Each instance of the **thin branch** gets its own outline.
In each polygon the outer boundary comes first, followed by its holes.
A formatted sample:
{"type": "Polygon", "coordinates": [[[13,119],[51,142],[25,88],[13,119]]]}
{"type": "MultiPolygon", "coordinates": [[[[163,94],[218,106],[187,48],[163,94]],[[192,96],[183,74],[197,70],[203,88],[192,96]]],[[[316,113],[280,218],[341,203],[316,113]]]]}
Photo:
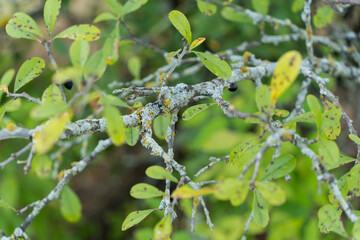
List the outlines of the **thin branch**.
{"type": "Polygon", "coordinates": [[[2,169],[8,164],[13,161],[27,151],[32,147],[32,143],[30,143],[23,148],[17,152],[16,153],[12,153],[10,157],[6,160],[0,163],[0,168],[2,168],[2,169]]]}

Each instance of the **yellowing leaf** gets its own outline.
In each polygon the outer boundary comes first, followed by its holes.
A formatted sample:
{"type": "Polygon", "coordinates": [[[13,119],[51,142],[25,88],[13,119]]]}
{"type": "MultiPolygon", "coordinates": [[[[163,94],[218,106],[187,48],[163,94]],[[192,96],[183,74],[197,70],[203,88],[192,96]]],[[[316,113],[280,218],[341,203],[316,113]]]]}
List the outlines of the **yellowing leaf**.
{"type": "Polygon", "coordinates": [[[191,28],[188,20],[185,15],[181,12],[176,10],[174,10],[170,12],[168,17],[173,25],[179,32],[187,41],[190,45],[191,44],[192,36],[191,28]]]}
{"type": "Polygon", "coordinates": [[[101,33],[99,29],[93,25],[89,24],[82,24],[78,25],[75,25],[68,28],[63,31],[54,37],[55,38],[65,38],[74,40],[83,39],[87,41],[94,41],[100,38],[101,33]]]}
{"type": "Polygon", "coordinates": [[[3,74],[0,80],[0,101],[3,94],[3,92],[8,93],[8,87],[11,82],[13,78],[15,73],[14,69],[9,69],[3,74]]]}
{"type": "Polygon", "coordinates": [[[200,59],[208,70],[209,70],[215,75],[224,79],[228,79],[232,76],[232,72],[231,68],[228,63],[224,60],[221,59],[217,56],[212,54],[194,51],[193,51],[200,59]]]}
{"type": "Polygon", "coordinates": [[[319,209],[318,214],[319,221],[318,225],[320,232],[325,233],[327,233],[331,231],[336,233],[346,238],[348,237],[348,236],[341,220],[341,218],[342,210],[329,204],[326,204],[319,209]]]}
{"type": "Polygon", "coordinates": [[[154,229],[154,235],[153,240],[170,240],[171,238],[172,229],[171,220],[171,216],[172,215],[168,214],[162,220],[157,223],[154,229]]]}
{"type": "Polygon", "coordinates": [[[189,51],[190,49],[190,51],[198,46],[207,39],[203,37],[201,37],[196,39],[191,43],[190,47],[189,51]]]}
{"type": "Polygon", "coordinates": [[[16,13],[15,13],[6,26],[6,31],[8,35],[14,38],[23,38],[35,40],[37,39],[37,36],[42,36],[41,32],[35,21],[28,15],[24,13],[20,12],[16,13]]]}
{"type": "Polygon", "coordinates": [[[69,120],[70,120],[70,113],[66,112],[55,117],[48,121],[45,125],[40,131],[35,138],[35,151],[40,154],[44,154],[50,150],[60,137],[69,120]]]}
{"type": "Polygon", "coordinates": [[[197,5],[199,9],[203,14],[207,15],[211,15],[215,14],[217,10],[217,6],[211,3],[206,2],[201,0],[198,0],[197,3],[197,5]]]}
{"type": "Polygon", "coordinates": [[[103,114],[106,120],[107,126],[107,132],[109,136],[110,136],[114,144],[117,146],[121,145],[125,140],[125,125],[118,109],[115,107],[109,104],[105,104],[104,108],[104,112],[103,114]]]}
{"type": "Polygon", "coordinates": [[[198,190],[193,189],[189,186],[188,185],[184,185],[174,191],[171,196],[173,198],[178,198],[182,199],[187,198],[192,198],[200,196],[205,195],[211,194],[215,192],[215,189],[209,187],[205,187],[198,190]]]}
{"type": "Polygon", "coordinates": [[[273,205],[277,205],[275,206],[281,205],[285,202],[286,198],[285,191],[276,184],[273,182],[256,182],[256,190],[261,193],[261,194],[266,201],[273,205]]]}
{"type": "Polygon", "coordinates": [[[295,80],[299,73],[302,59],[301,54],[297,51],[289,51],[280,57],[277,64],[272,77],[271,82],[271,104],[274,105],[283,92],[287,90],[295,80]]]}

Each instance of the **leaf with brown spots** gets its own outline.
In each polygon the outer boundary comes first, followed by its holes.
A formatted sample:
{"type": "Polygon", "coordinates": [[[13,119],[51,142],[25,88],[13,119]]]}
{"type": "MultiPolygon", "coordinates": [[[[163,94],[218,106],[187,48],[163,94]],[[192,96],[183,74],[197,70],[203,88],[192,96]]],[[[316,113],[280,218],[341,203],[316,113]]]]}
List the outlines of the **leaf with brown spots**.
{"type": "Polygon", "coordinates": [[[37,57],[33,57],[33,58],[26,60],[21,66],[17,73],[14,88],[14,92],[16,92],[22,87],[40,75],[43,71],[45,67],[45,61],[41,58],[37,57]]]}
{"type": "Polygon", "coordinates": [[[200,0],[197,1],[197,6],[200,11],[205,15],[209,15],[208,16],[215,14],[217,11],[217,6],[211,3],[200,0]]]}
{"type": "Polygon", "coordinates": [[[100,38],[101,33],[99,29],[95,26],[90,24],[82,24],[78,25],[75,25],[68,28],[63,31],[54,37],[54,39],[57,38],[65,38],[69,39],[74,40],[82,39],[88,41],[94,41],[100,38]]]}
{"type": "Polygon", "coordinates": [[[190,51],[198,46],[206,40],[206,38],[202,37],[196,39],[191,43],[190,47],[189,51],[190,49],[190,51]]]}
{"type": "Polygon", "coordinates": [[[257,144],[251,140],[247,142],[246,142],[235,147],[231,152],[229,156],[229,161],[232,165],[236,164],[241,170],[244,167],[254,159],[259,151],[260,151],[265,144],[265,142],[258,144],[257,144]]]}
{"type": "Polygon", "coordinates": [[[320,208],[318,212],[318,216],[319,220],[318,225],[320,232],[324,233],[328,233],[331,231],[336,233],[342,236],[347,238],[348,236],[342,222],[341,218],[342,210],[329,204],[326,204],[320,208]]]}
{"type": "Polygon", "coordinates": [[[42,37],[42,34],[39,28],[34,20],[28,15],[24,13],[20,12],[16,13],[15,13],[6,26],[6,31],[8,35],[14,38],[23,38],[27,39],[36,40],[37,36],[42,37]]]}
{"type": "Polygon", "coordinates": [[[259,193],[260,192],[264,199],[269,203],[276,206],[282,205],[285,201],[286,199],[286,195],[284,190],[275,183],[273,182],[257,182],[255,183],[256,189],[259,193]]]}
{"type": "Polygon", "coordinates": [[[280,96],[290,87],[297,77],[299,73],[301,64],[302,58],[301,54],[297,51],[289,51],[282,55],[278,61],[271,80],[271,104],[274,105],[277,101],[280,96]]]}
{"type": "Polygon", "coordinates": [[[171,216],[172,215],[168,214],[161,220],[157,223],[154,229],[154,235],[153,240],[169,240],[171,239],[172,227],[171,220],[171,216]]]}
{"type": "Polygon", "coordinates": [[[268,166],[267,166],[263,175],[262,176],[261,181],[272,180],[282,177],[288,174],[293,171],[296,165],[296,159],[290,154],[284,154],[271,161],[268,166]]]}
{"type": "Polygon", "coordinates": [[[263,198],[259,192],[255,191],[254,193],[253,204],[253,208],[252,210],[254,218],[254,223],[259,226],[263,228],[267,226],[269,222],[269,213],[267,205],[263,198]]]}
{"type": "Polygon", "coordinates": [[[189,120],[208,108],[213,105],[215,105],[215,103],[207,103],[205,104],[199,104],[191,107],[187,109],[186,109],[182,115],[182,119],[186,121],[189,120]]]}
{"type": "Polygon", "coordinates": [[[147,199],[156,197],[160,197],[164,195],[165,193],[162,191],[151,185],[144,183],[140,183],[133,186],[130,191],[130,195],[135,198],[140,199],[147,199]]]}
{"type": "Polygon", "coordinates": [[[122,231],[124,231],[138,224],[139,223],[155,210],[157,209],[148,209],[146,210],[142,210],[131,212],[125,219],[122,225],[122,231]]]}
{"type": "Polygon", "coordinates": [[[257,89],[255,98],[256,100],[256,104],[259,111],[264,114],[272,116],[274,113],[274,109],[272,105],[271,107],[271,101],[270,103],[271,97],[271,90],[269,86],[267,85],[262,85],[257,89]]]}
{"type": "Polygon", "coordinates": [[[319,156],[320,160],[325,166],[326,168],[335,164],[339,161],[340,157],[340,152],[336,142],[327,140],[324,140],[320,139],[318,143],[319,156]]]}
{"type": "Polygon", "coordinates": [[[340,121],[342,112],[341,113],[341,109],[337,106],[326,100],[323,102],[324,106],[324,113],[322,114],[321,131],[322,132],[324,132],[329,139],[334,140],[339,136],[341,129],[340,121]]]}
{"type": "Polygon", "coordinates": [[[216,185],[216,190],[214,193],[215,198],[219,199],[220,200],[230,200],[232,205],[234,206],[238,206],[242,204],[245,200],[247,196],[248,192],[249,183],[248,181],[244,181],[232,178],[227,178],[229,179],[226,179],[222,182],[216,185]]]}

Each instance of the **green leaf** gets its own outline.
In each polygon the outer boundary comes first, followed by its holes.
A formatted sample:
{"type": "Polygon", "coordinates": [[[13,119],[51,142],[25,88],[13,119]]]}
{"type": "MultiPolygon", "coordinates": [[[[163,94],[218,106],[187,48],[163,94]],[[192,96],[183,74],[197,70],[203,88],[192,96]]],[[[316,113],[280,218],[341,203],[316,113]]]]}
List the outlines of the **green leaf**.
{"type": "Polygon", "coordinates": [[[78,67],[84,67],[89,55],[90,51],[90,47],[88,42],[82,39],[80,39],[75,41],[71,44],[70,51],[70,59],[73,66],[78,67]]]}
{"type": "Polygon", "coordinates": [[[280,57],[276,65],[271,81],[271,104],[274,105],[277,101],[280,96],[291,86],[297,77],[299,73],[302,60],[302,55],[297,51],[293,50],[287,52],[280,57]]]}
{"type": "Polygon", "coordinates": [[[260,193],[259,194],[256,190],[254,193],[253,205],[253,209],[252,210],[254,218],[253,217],[254,223],[263,228],[267,226],[269,222],[269,213],[267,205],[260,193]]]}
{"type": "Polygon", "coordinates": [[[167,131],[171,121],[171,114],[167,114],[163,115],[160,115],[155,118],[153,122],[154,135],[160,139],[165,139],[165,138],[167,135],[167,131]]]}
{"type": "Polygon", "coordinates": [[[43,11],[44,17],[44,21],[47,28],[48,33],[51,35],[52,31],[58,16],[60,11],[61,5],[61,0],[46,0],[44,7],[44,13],[43,11]]]}
{"type": "Polygon", "coordinates": [[[281,109],[275,109],[275,115],[279,117],[285,118],[285,117],[289,116],[290,112],[289,114],[289,111],[281,109]]]}
{"type": "Polygon", "coordinates": [[[141,65],[141,61],[139,57],[135,56],[134,56],[130,58],[128,62],[128,68],[131,74],[134,76],[135,80],[136,80],[140,79],[141,65]]]}
{"type": "Polygon", "coordinates": [[[97,79],[101,78],[106,69],[106,65],[107,67],[105,60],[103,59],[103,55],[102,50],[100,50],[98,51],[92,55],[86,63],[84,73],[84,78],[87,79],[94,77],[97,79]]]}
{"type": "Polygon", "coordinates": [[[208,70],[209,70],[215,75],[224,79],[228,79],[231,77],[232,73],[231,67],[229,65],[225,60],[221,60],[218,56],[212,54],[194,51],[193,51],[200,59],[208,70]]]}
{"type": "Polygon", "coordinates": [[[94,19],[93,23],[98,23],[104,21],[113,20],[117,20],[117,17],[113,14],[109,12],[105,12],[100,14],[94,19]]]}
{"type": "Polygon", "coordinates": [[[287,122],[287,124],[290,123],[300,122],[315,123],[315,119],[313,113],[311,112],[305,112],[307,113],[300,114],[291,119],[287,122]]]}
{"type": "Polygon", "coordinates": [[[288,174],[293,171],[296,165],[296,159],[290,154],[284,154],[271,161],[269,165],[267,166],[265,171],[263,175],[262,176],[261,181],[273,180],[284,176],[288,174]]]}
{"type": "Polygon", "coordinates": [[[104,106],[104,110],[103,115],[105,117],[107,125],[107,132],[114,144],[114,145],[119,146],[124,143],[125,139],[125,128],[126,128],[120,113],[118,109],[107,102],[104,106]]]}
{"type": "Polygon", "coordinates": [[[57,84],[62,84],[70,80],[71,80],[79,85],[81,81],[82,69],[83,68],[77,67],[69,66],[67,67],[61,68],[56,72],[55,73],[52,78],[52,81],[57,84]]]}
{"type": "Polygon", "coordinates": [[[340,122],[341,114],[341,109],[327,100],[323,101],[324,107],[324,112],[322,116],[321,127],[321,132],[324,132],[329,139],[334,140],[339,136],[341,128],[340,122]]]}
{"type": "Polygon", "coordinates": [[[318,225],[320,232],[324,233],[328,233],[331,231],[336,233],[344,237],[348,236],[341,220],[341,216],[342,212],[341,210],[329,204],[326,204],[319,209],[318,214],[319,221],[318,225]]]}
{"type": "Polygon", "coordinates": [[[334,10],[329,6],[322,6],[324,7],[319,7],[316,11],[316,13],[313,18],[313,24],[314,24],[316,28],[320,28],[324,27],[330,23],[331,23],[334,14],[334,10]]]}
{"type": "Polygon", "coordinates": [[[0,208],[6,208],[11,209],[16,212],[18,211],[14,208],[8,203],[4,200],[5,199],[0,198],[0,208]]]}
{"type": "Polygon", "coordinates": [[[205,187],[197,190],[193,189],[189,186],[188,185],[184,185],[179,188],[178,188],[172,193],[171,197],[174,198],[184,199],[189,198],[199,197],[199,196],[211,194],[215,192],[215,189],[209,187],[205,187]]]}
{"type": "MultiPolygon", "coordinates": [[[[15,73],[14,69],[10,69],[6,71],[2,76],[0,80],[0,86],[4,86],[8,87],[12,80],[15,74],[15,73]]],[[[4,92],[0,90],[0,102],[2,97],[2,96],[4,92]]]]}
{"type": "Polygon", "coordinates": [[[168,171],[162,167],[160,166],[151,166],[147,168],[145,173],[146,173],[147,176],[154,179],[158,179],[163,180],[167,179],[174,182],[178,182],[177,178],[175,177],[168,171]]]}
{"type": "Polygon", "coordinates": [[[140,127],[138,126],[134,127],[127,127],[125,130],[125,134],[126,134],[125,138],[126,142],[129,146],[135,146],[140,136],[140,127]]]}
{"type": "Polygon", "coordinates": [[[192,34],[190,25],[188,20],[185,15],[181,12],[176,10],[174,10],[170,12],[168,16],[172,24],[187,41],[189,45],[191,44],[192,40],[192,34]]]}
{"type": "Polygon", "coordinates": [[[61,204],[60,209],[61,213],[65,219],[69,222],[73,223],[78,222],[81,218],[82,214],[81,212],[82,210],[82,206],[80,201],[78,197],[74,191],[69,187],[65,186],[61,194],[61,204]]]}
{"type": "Polygon", "coordinates": [[[171,239],[172,227],[171,220],[171,216],[172,215],[168,214],[161,220],[157,223],[154,229],[154,235],[153,240],[169,240],[171,239]]]}
{"type": "Polygon", "coordinates": [[[357,144],[359,144],[360,146],[360,138],[357,136],[353,134],[349,134],[348,137],[357,144]]]}
{"type": "MultiPolygon", "coordinates": [[[[201,37],[196,39],[191,43],[190,47],[189,51],[190,51],[198,46],[207,39],[203,37],[201,37]]],[[[198,2],[199,4],[199,1],[198,2]]]]}
{"type": "Polygon", "coordinates": [[[121,10],[120,12],[120,16],[123,18],[126,15],[130,13],[135,11],[141,7],[145,4],[146,4],[148,0],[128,0],[124,5],[121,10]]]}
{"type": "Polygon", "coordinates": [[[20,12],[16,13],[15,13],[6,26],[6,33],[10,36],[14,38],[23,38],[27,39],[36,40],[37,36],[42,37],[41,31],[40,30],[35,21],[28,15],[24,13],[20,12]]]}
{"type": "Polygon", "coordinates": [[[146,199],[163,196],[165,193],[162,191],[151,185],[144,183],[140,183],[133,186],[130,191],[130,195],[135,198],[140,199],[146,199]]]}
{"type": "Polygon", "coordinates": [[[307,104],[308,104],[311,111],[315,119],[316,125],[317,123],[318,131],[320,131],[321,127],[322,116],[322,112],[321,107],[318,100],[315,96],[311,95],[308,95],[306,99],[307,99],[307,104]]]}
{"type": "Polygon", "coordinates": [[[258,12],[262,14],[263,15],[267,15],[269,6],[269,0],[252,0],[252,4],[256,12],[258,12]]]}
{"type": "MultiPolygon", "coordinates": [[[[341,194],[343,197],[345,199],[348,192],[348,188],[347,181],[348,176],[349,175],[345,174],[338,179],[338,184],[337,184],[341,193],[341,194]]],[[[331,188],[329,192],[329,198],[328,196],[329,201],[333,206],[337,207],[341,204],[339,200],[335,199],[335,197],[331,188]]]]}
{"type": "Polygon", "coordinates": [[[256,93],[256,97],[255,98],[257,107],[259,111],[265,114],[273,115],[271,112],[273,111],[273,107],[271,105],[271,90],[269,86],[267,85],[262,85],[257,89],[256,93]]]}
{"type": "Polygon", "coordinates": [[[141,210],[132,212],[127,216],[122,225],[122,231],[124,231],[138,224],[139,223],[155,210],[157,209],[148,209],[146,210],[141,210]]]}
{"type": "Polygon", "coordinates": [[[43,93],[41,101],[42,101],[42,104],[56,103],[60,102],[64,102],[64,100],[60,89],[57,85],[53,84],[51,84],[48,88],[47,87],[43,93]]]}
{"type": "Polygon", "coordinates": [[[285,202],[286,198],[285,191],[276,184],[273,182],[257,182],[255,183],[256,187],[256,190],[263,196],[266,201],[273,205],[277,206],[281,205],[285,202]]]}
{"type": "Polygon", "coordinates": [[[57,38],[65,38],[73,40],[77,40],[82,39],[88,41],[94,41],[100,38],[101,33],[99,29],[93,25],[89,24],[78,24],[80,25],[75,25],[68,28],[63,31],[54,37],[54,39],[57,38]]]}
{"type": "Polygon", "coordinates": [[[42,58],[36,57],[34,57],[30,59],[25,61],[21,66],[16,76],[16,78],[14,88],[14,92],[16,92],[22,87],[40,75],[43,71],[45,67],[45,62],[42,58]]]}
{"type": "Polygon", "coordinates": [[[258,152],[262,149],[265,144],[265,141],[264,143],[256,144],[252,144],[251,145],[252,141],[248,141],[235,147],[231,152],[229,156],[229,162],[233,165],[235,164],[241,169],[250,163],[256,156],[258,152]]]}
{"type": "Polygon", "coordinates": [[[360,164],[358,164],[351,168],[351,169],[347,174],[347,180],[346,178],[347,188],[348,190],[350,195],[356,196],[359,197],[360,195],[360,188],[359,190],[360,182],[360,173],[359,175],[360,169],[360,164]]]}
{"type": "Polygon", "coordinates": [[[209,107],[213,105],[215,105],[215,103],[207,103],[205,104],[199,104],[191,107],[185,110],[182,115],[182,119],[186,121],[189,120],[197,115],[201,112],[205,110],[209,107]]]}
{"type": "Polygon", "coordinates": [[[295,13],[301,11],[303,9],[305,2],[305,0],[293,0],[293,2],[291,6],[291,11],[295,13]]]}
{"type": "Polygon", "coordinates": [[[31,109],[30,116],[31,118],[41,120],[50,118],[62,113],[66,112],[69,108],[69,106],[65,103],[63,101],[61,102],[50,103],[39,105],[31,109]]]}
{"type": "Polygon", "coordinates": [[[340,152],[338,147],[336,143],[333,141],[324,140],[320,139],[318,143],[319,151],[319,157],[321,162],[327,167],[327,165],[332,165],[337,163],[340,157],[340,152]]]}
{"type": "Polygon", "coordinates": [[[236,179],[235,179],[230,178],[226,179],[222,182],[216,185],[216,190],[214,193],[214,195],[217,199],[222,200],[230,200],[232,205],[234,206],[238,206],[242,204],[245,200],[248,194],[249,182],[236,179]]]}
{"type": "Polygon", "coordinates": [[[22,103],[21,102],[21,98],[18,98],[13,101],[10,101],[7,109],[7,112],[12,112],[16,111],[20,108],[22,103]]]}
{"type": "Polygon", "coordinates": [[[200,11],[205,15],[210,15],[208,16],[215,14],[217,10],[217,6],[211,3],[206,2],[204,1],[198,0],[197,2],[197,6],[200,11]]]}
{"type": "Polygon", "coordinates": [[[104,0],[104,1],[110,8],[112,12],[116,15],[118,15],[120,12],[122,8],[122,5],[116,0],[104,0]]]}
{"type": "Polygon", "coordinates": [[[125,102],[118,97],[117,97],[113,95],[103,95],[105,96],[101,96],[100,101],[99,99],[98,103],[103,105],[108,104],[119,107],[122,107],[130,109],[132,108],[125,102]]]}
{"type": "Polygon", "coordinates": [[[230,7],[224,7],[221,12],[221,16],[225,19],[231,21],[244,23],[248,23],[252,24],[253,22],[251,18],[245,13],[240,11],[235,11],[235,9],[230,7]]]}
{"type": "Polygon", "coordinates": [[[51,172],[52,168],[52,160],[46,155],[35,154],[35,155],[32,162],[32,168],[35,172],[37,176],[43,178],[49,176],[51,172]]]}
{"type": "Polygon", "coordinates": [[[1,123],[6,111],[8,106],[11,101],[9,101],[0,106],[0,123],[1,123]]]}
{"type": "Polygon", "coordinates": [[[360,220],[357,220],[354,225],[352,231],[352,236],[353,236],[355,240],[359,240],[360,238],[360,220]]]}
{"type": "Polygon", "coordinates": [[[103,51],[103,56],[105,61],[108,65],[112,65],[117,61],[118,57],[118,53],[120,33],[119,29],[118,22],[117,22],[114,28],[110,34],[107,38],[104,44],[103,51]]]}

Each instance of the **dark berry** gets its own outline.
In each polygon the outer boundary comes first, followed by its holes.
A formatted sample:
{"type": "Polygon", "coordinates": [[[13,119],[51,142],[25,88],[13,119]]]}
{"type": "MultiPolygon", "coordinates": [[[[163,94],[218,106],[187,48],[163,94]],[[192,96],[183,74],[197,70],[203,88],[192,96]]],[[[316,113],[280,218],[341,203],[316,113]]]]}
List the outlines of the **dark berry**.
{"type": "Polygon", "coordinates": [[[237,87],[236,83],[230,83],[228,89],[230,90],[228,91],[234,92],[238,89],[238,85],[237,87]]]}
{"type": "Polygon", "coordinates": [[[71,80],[67,80],[64,84],[65,88],[68,88],[66,89],[71,90],[73,86],[73,82],[71,80]]]}

